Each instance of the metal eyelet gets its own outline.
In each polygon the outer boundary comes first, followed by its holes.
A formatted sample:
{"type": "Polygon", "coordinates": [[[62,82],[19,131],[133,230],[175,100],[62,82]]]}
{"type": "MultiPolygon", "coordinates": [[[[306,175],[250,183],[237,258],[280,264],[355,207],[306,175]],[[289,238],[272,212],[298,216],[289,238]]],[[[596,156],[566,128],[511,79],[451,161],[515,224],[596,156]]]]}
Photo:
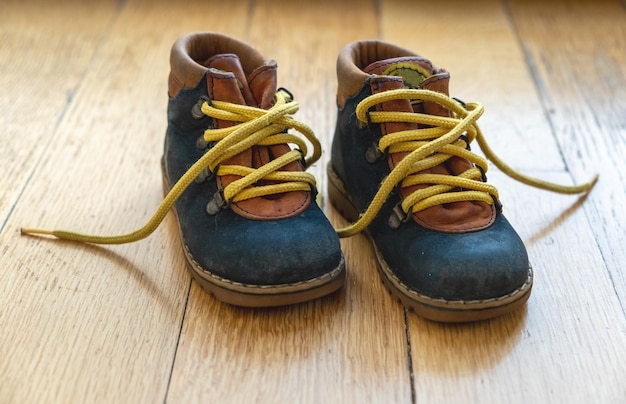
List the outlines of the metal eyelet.
{"type": "Polygon", "coordinates": [[[276,91],[276,93],[282,92],[286,93],[287,97],[286,98],[286,102],[292,102],[295,98],[293,94],[290,91],[283,87],[279,87],[276,91]]]}
{"type": "Polygon", "coordinates": [[[201,183],[206,181],[207,179],[211,179],[213,176],[213,174],[207,167],[200,172],[200,174],[193,180],[197,183],[201,183]]]}
{"type": "Polygon", "coordinates": [[[488,181],[487,178],[485,171],[481,166],[474,164],[474,167],[478,169],[480,171],[481,175],[481,181],[485,183],[488,181]]]}
{"type": "Polygon", "coordinates": [[[502,212],[503,208],[503,206],[499,199],[491,195],[492,198],[494,202],[494,205],[496,209],[498,212],[502,212]]]}
{"type": "Polygon", "coordinates": [[[208,147],[208,142],[203,138],[205,137],[201,136],[197,139],[196,143],[196,147],[198,150],[199,151],[205,151],[208,147]]]}
{"type": "Polygon", "coordinates": [[[205,117],[206,116],[202,111],[202,106],[205,102],[210,103],[210,99],[206,96],[202,95],[204,96],[200,96],[199,100],[192,106],[191,110],[191,114],[193,118],[197,119],[201,119],[205,117]]]}
{"type": "Polygon", "coordinates": [[[460,135],[458,139],[461,140],[466,143],[466,147],[464,148],[468,151],[471,151],[471,149],[470,145],[469,140],[466,133],[462,133],[464,134],[460,135]]]}
{"type": "Polygon", "coordinates": [[[465,102],[460,99],[456,98],[457,97],[453,97],[451,98],[463,107],[463,108],[467,110],[467,106],[465,102]]]}
{"type": "Polygon", "coordinates": [[[206,211],[209,215],[214,216],[222,210],[229,206],[230,203],[224,199],[223,190],[218,190],[209,201],[206,206],[206,211]]]}
{"type": "Polygon", "coordinates": [[[368,163],[372,163],[372,164],[378,161],[385,154],[379,149],[378,144],[374,143],[366,150],[365,157],[365,158],[368,163]]]}
{"type": "Polygon", "coordinates": [[[398,204],[392,209],[392,213],[388,220],[388,224],[390,228],[394,229],[394,230],[400,227],[402,223],[405,223],[409,221],[411,217],[411,213],[405,213],[402,208],[400,204],[398,204]]]}

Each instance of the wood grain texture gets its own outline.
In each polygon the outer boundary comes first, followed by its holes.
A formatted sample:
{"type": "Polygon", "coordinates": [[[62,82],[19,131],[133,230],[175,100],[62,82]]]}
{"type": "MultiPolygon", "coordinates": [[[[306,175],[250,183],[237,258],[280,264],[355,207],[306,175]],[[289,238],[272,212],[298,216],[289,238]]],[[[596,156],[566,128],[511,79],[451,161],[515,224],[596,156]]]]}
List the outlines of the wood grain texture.
{"type": "MultiPolygon", "coordinates": [[[[362,236],[341,243],[347,258],[348,278],[346,288],[335,295],[315,302],[274,310],[244,310],[228,307],[209,297],[194,284],[192,288],[168,396],[169,402],[288,402],[311,403],[336,402],[410,402],[411,393],[403,309],[389,297],[378,279],[371,250],[362,236]]],[[[336,79],[335,64],[338,50],[346,43],[364,37],[375,37],[377,30],[374,3],[360,2],[357,8],[354,2],[287,2],[261,1],[254,4],[247,35],[250,42],[257,43],[263,54],[278,61],[280,84],[294,93],[302,106],[296,117],[314,128],[328,152],[334,128],[336,79]],[[267,24],[278,15],[294,15],[291,24],[267,24]],[[347,14],[361,23],[344,30],[343,23],[347,14]],[[321,20],[325,29],[319,30],[321,20]]],[[[319,184],[325,177],[325,163],[319,163],[313,168],[319,184]]],[[[338,224],[342,221],[331,211],[331,219],[338,224]]]]}
{"type": "MultiPolygon", "coordinates": [[[[165,0],[59,1],[47,8],[40,1],[0,2],[0,125],[0,170],[0,295],[0,403],[166,402],[429,403],[621,403],[626,401],[626,282],[622,268],[626,262],[623,206],[626,202],[623,161],[625,153],[624,6],[618,0],[597,2],[496,0],[421,2],[404,1],[189,1],[182,4],[165,0]],[[493,169],[488,176],[500,189],[507,216],[528,246],[536,277],[533,294],[523,310],[492,321],[461,326],[433,324],[405,311],[384,289],[377,275],[371,249],[363,235],[341,241],[349,270],[346,288],[328,298],[292,307],[264,310],[239,309],[220,303],[196,286],[187,274],[172,214],[150,238],[130,245],[101,248],[20,236],[19,226],[59,227],[108,234],[131,230],[143,224],[161,200],[160,158],[166,122],[166,89],[170,46],[182,33],[215,30],[249,42],[279,64],[279,84],[293,92],[302,107],[295,117],[310,125],[323,142],[324,155],[312,169],[324,193],[325,173],[335,122],[335,61],[338,50],[351,40],[379,38],[407,47],[451,71],[453,96],[486,104],[481,126],[498,153],[518,169],[565,184],[600,171],[602,181],[586,199],[551,194],[521,186],[493,169]]],[[[337,227],[346,224],[330,206],[324,208],[337,227]]]]}
{"type": "Polygon", "coordinates": [[[60,4],[56,7],[42,7],[38,0],[8,1],[0,2],[0,66],[2,90],[0,94],[0,124],[3,142],[0,148],[0,188],[0,230],[48,144],[56,138],[58,125],[61,121],[102,39],[115,14],[115,0],[97,2],[91,6],[77,2],[60,4]]]}
{"type": "MultiPolygon", "coordinates": [[[[499,183],[501,192],[506,191],[505,212],[527,245],[535,276],[534,291],[525,309],[493,321],[465,326],[446,326],[425,321],[415,316],[410,316],[410,331],[416,386],[417,402],[438,403],[454,403],[461,399],[476,403],[516,403],[539,402],[564,403],[619,403],[626,399],[626,323],[599,250],[595,242],[583,208],[584,200],[532,190],[495,172],[490,177],[499,183]]],[[[548,178],[555,181],[568,181],[568,174],[552,175],[548,178]]],[[[536,172],[544,177],[548,173],[536,172]]]]}
{"type": "Polygon", "coordinates": [[[448,70],[451,74],[450,85],[451,95],[465,101],[481,102],[485,107],[485,111],[479,123],[489,143],[498,155],[515,167],[522,170],[560,170],[565,168],[560,157],[557,143],[545,118],[545,113],[537,97],[537,90],[533,84],[530,71],[524,60],[524,55],[500,1],[493,0],[424,2],[419,5],[419,12],[406,12],[416,5],[409,0],[381,1],[381,35],[384,40],[398,44],[429,59],[438,67],[448,70]],[[529,161],[528,154],[536,157],[529,161]]]}
{"type": "MultiPolygon", "coordinates": [[[[131,245],[106,248],[90,247],[19,236],[18,227],[35,225],[75,229],[106,234],[132,230],[150,216],[162,197],[159,162],[165,125],[166,89],[169,49],[174,39],[185,31],[179,26],[166,20],[183,21],[185,13],[176,7],[156,9],[153,2],[132,2],[120,9],[84,76],[58,126],[56,138],[44,149],[42,160],[1,235],[2,257],[0,360],[0,397],[10,402],[157,402],[165,396],[190,283],[178,245],[174,223],[169,220],[150,239],[131,245]],[[155,31],[156,22],[164,28],[155,31]]],[[[67,35],[77,34],[69,24],[67,35]]],[[[20,133],[27,133],[32,129],[24,125],[20,133]]]]}
{"type": "Polygon", "coordinates": [[[597,242],[622,308],[622,315],[626,317],[626,275],[624,271],[626,231],[626,211],[622,208],[626,195],[626,167],[623,162],[626,155],[626,49],[626,7],[623,2],[604,0],[595,2],[574,1],[532,2],[512,1],[510,9],[518,34],[522,38],[529,65],[533,66],[535,84],[540,91],[541,101],[560,145],[561,152],[574,179],[582,182],[593,173],[600,173],[600,179],[585,206],[597,242]]]}
{"type": "MultiPolygon", "coordinates": [[[[442,403],[465,401],[485,403],[562,402],[620,402],[626,399],[626,389],[621,381],[626,380],[626,324],[607,264],[598,248],[581,200],[529,189],[492,170],[490,180],[499,186],[506,213],[527,244],[536,277],[533,294],[525,310],[487,323],[456,327],[434,324],[413,316],[409,317],[410,333],[417,402],[442,403]]],[[[546,50],[539,50],[543,61],[565,42],[546,32],[536,33],[534,22],[561,16],[559,12],[533,14],[531,7],[519,4],[522,15],[516,17],[533,26],[520,35],[509,22],[508,9],[497,1],[453,2],[421,6],[422,18],[413,18],[394,2],[383,3],[383,36],[387,39],[403,43],[411,48],[422,47],[445,60],[459,92],[476,92],[470,99],[485,100],[487,111],[480,122],[486,135],[503,157],[522,170],[534,167],[532,174],[541,177],[549,176],[563,183],[571,182],[564,167],[580,162],[580,157],[570,153],[562,156],[560,142],[568,142],[556,135],[552,120],[547,119],[543,98],[546,89],[537,87],[535,65],[529,65],[524,45],[529,35],[541,39],[536,48],[549,44],[546,50]],[[424,41],[412,40],[404,34],[412,29],[433,33],[424,41]],[[550,175],[546,170],[563,172],[550,175]],[[500,125],[493,123],[494,115],[500,125]]],[[[575,31],[574,20],[565,26],[575,31]]],[[[624,237],[616,232],[614,236],[623,243],[624,237]]],[[[597,188],[588,199],[595,198],[597,188]]],[[[579,100],[572,105],[582,106],[579,100]]]]}

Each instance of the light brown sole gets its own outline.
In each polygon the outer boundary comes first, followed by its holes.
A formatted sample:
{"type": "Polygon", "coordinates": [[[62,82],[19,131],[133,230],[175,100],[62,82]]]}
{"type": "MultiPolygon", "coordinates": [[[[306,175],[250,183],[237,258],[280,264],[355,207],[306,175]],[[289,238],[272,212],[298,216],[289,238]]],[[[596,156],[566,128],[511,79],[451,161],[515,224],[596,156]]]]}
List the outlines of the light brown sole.
{"type": "MultiPolygon", "coordinates": [[[[214,274],[200,266],[195,260],[189,251],[177,220],[179,236],[187,263],[187,267],[192,277],[205,291],[224,303],[245,307],[271,307],[295,304],[319,298],[332,293],[343,287],[345,280],[345,262],[343,256],[337,267],[323,276],[296,283],[273,285],[251,285],[232,281],[214,274]]],[[[163,160],[161,161],[163,180],[163,189],[165,194],[169,193],[170,187],[168,182],[163,160]]],[[[178,215],[174,207],[174,213],[178,215]]]]}
{"type": "MultiPolygon", "coordinates": [[[[396,298],[406,307],[412,310],[417,314],[427,319],[439,322],[470,322],[484,320],[500,316],[515,310],[522,306],[528,299],[532,290],[533,274],[530,268],[527,280],[520,288],[506,295],[490,299],[469,301],[450,301],[442,299],[434,299],[410,289],[398,278],[393,273],[377,248],[370,235],[366,232],[376,256],[377,269],[386,288],[396,298]]],[[[359,213],[348,194],[341,180],[336,174],[329,162],[327,167],[329,200],[343,217],[352,222],[358,219],[359,213]]]]}

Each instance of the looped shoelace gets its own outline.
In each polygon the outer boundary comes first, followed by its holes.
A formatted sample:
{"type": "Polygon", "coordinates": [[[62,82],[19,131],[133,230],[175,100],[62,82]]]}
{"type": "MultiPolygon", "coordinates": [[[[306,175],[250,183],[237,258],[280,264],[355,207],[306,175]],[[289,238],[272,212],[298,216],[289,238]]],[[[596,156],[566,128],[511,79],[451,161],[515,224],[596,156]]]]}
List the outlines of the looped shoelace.
{"type": "Polygon", "coordinates": [[[231,202],[235,202],[256,197],[293,191],[310,191],[317,182],[312,174],[304,172],[278,171],[284,166],[295,161],[301,161],[308,151],[306,142],[298,136],[287,133],[287,129],[294,129],[303,135],[313,146],[313,153],[305,160],[307,168],[321,157],[321,146],[312,129],[291,117],[300,107],[285,90],[279,90],[276,94],[276,103],[269,110],[219,101],[204,102],[201,108],[203,113],[215,119],[237,122],[236,125],[220,129],[207,129],[204,134],[204,140],[215,144],[191,167],[185,173],[170,190],[152,217],[142,228],[127,234],[111,236],[101,236],[63,230],[48,230],[22,227],[21,232],[25,234],[49,235],[62,239],[95,244],[123,244],[140,240],[150,235],[160,224],[174,204],[189,185],[206,169],[219,175],[236,175],[241,177],[226,186],[223,191],[224,200],[231,202]],[[269,146],[286,143],[295,144],[300,150],[292,150],[256,169],[237,165],[224,165],[220,163],[256,145],[269,146]],[[261,179],[273,182],[271,185],[253,185],[261,179]]]}
{"type": "Polygon", "coordinates": [[[374,219],[390,194],[396,186],[406,187],[419,184],[429,185],[413,192],[402,200],[401,208],[405,214],[415,213],[436,205],[464,201],[482,201],[491,205],[498,200],[498,192],[495,187],[480,180],[488,168],[486,160],[468,150],[467,146],[475,140],[487,158],[509,177],[528,185],[557,193],[572,194],[589,192],[597,180],[597,175],[590,181],[584,184],[569,186],[552,183],[525,175],[513,169],[497,156],[487,143],[476,121],[482,115],[484,108],[481,104],[471,102],[463,105],[451,98],[435,91],[416,89],[397,89],[383,92],[369,96],[357,105],[356,114],[359,121],[366,123],[406,122],[424,125],[423,129],[406,130],[385,135],[379,140],[378,146],[381,152],[396,153],[403,152],[408,154],[393,168],[388,176],[384,179],[369,206],[356,222],[345,228],[338,230],[339,237],[348,237],[363,231],[374,219]],[[367,112],[372,107],[383,102],[400,99],[434,102],[451,111],[453,116],[446,117],[410,112],[374,111],[367,112]],[[443,163],[455,155],[473,163],[473,167],[458,175],[425,174],[420,172],[443,163]]]}

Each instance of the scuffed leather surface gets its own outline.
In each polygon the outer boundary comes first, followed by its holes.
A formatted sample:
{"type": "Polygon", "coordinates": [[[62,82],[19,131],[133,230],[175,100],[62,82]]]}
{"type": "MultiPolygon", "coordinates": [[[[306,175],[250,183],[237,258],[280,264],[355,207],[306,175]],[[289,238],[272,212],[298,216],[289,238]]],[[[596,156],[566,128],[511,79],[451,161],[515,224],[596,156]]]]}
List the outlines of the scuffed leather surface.
{"type": "Polygon", "coordinates": [[[169,96],[174,97],[181,88],[194,88],[203,77],[207,70],[200,63],[212,55],[231,53],[237,54],[240,58],[244,70],[250,72],[265,62],[264,57],[255,49],[245,43],[224,35],[209,32],[189,34],[180,38],[174,43],[170,55],[170,61],[171,71],[169,81],[169,96]]]}
{"type": "Polygon", "coordinates": [[[419,58],[419,56],[407,49],[391,44],[372,40],[354,42],[347,45],[340,51],[337,61],[338,92],[337,101],[340,107],[343,107],[346,98],[358,93],[364,82],[370,75],[362,70],[374,61],[388,59],[397,57],[414,56],[419,58]]]}
{"type": "MultiPolygon", "coordinates": [[[[387,223],[393,207],[401,200],[397,190],[391,194],[378,215],[368,228],[368,232],[387,264],[400,280],[411,289],[429,297],[450,300],[480,300],[503,296],[519,288],[527,280],[529,269],[528,257],[522,241],[501,212],[497,212],[493,225],[480,231],[457,233],[442,232],[426,228],[413,221],[405,222],[397,229],[391,229],[387,223]]],[[[381,181],[391,172],[387,161],[384,157],[374,163],[367,162],[365,156],[367,148],[381,136],[379,125],[372,125],[360,128],[354,112],[357,104],[372,93],[367,79],[356,96],[345,98],[345,108],[339,108],[337,123],[331,154],[332,167],[343,182],[358,209],[363,212],[376,192],[381,181]]]]}
{"type": "MultiPolygon", "coordinates": [[[[413,220],[425,227],[435,230],[459,233],[487,228],[494,223],[496,213],[494,207],[481,201],[461,201],[442,205],[436,205],[413,214],[413,220]]],[[[419,173],[449,175],[459,175],[472,167],[470,161],[452,155],[446,162],[419,173]]],[[[402,77],[374,76],[368,80],[373,94],[395,89],[404,89],[402,77]]],[[[375,106],[378,111],[392,111],[415,112],[408,99],[400,99],[385,102],[375,106]]],[[[417,124],[402,122],[390,122],[379,124],[381,136],[397,132],[416,129],[420,128],[417,124]]],[[[424,111],[419,111],[430,115],[449,116],[449,112],[434,102],[424,102],[418,105],[424,111]]],[[[445,83],[441,89],[444,94],[448,95],[447,81],[449,77],[448,73],[440,73],[427,78],[428,83],[445,83]],[[439,76],[439,80],[431,80],[439,76]]],[[[388,163],[391,170],[410,153],[388,153],[388,163]]],[[[419,189],[426,187],[425,183],[413,186],[401,187],[400,192],[401,197],[405,198],[419,189]]]]}
{"type": "MultiPolygon", "coordinates": [[[[243,70],[238,56],[231,54],[214,55],[204,63],[210,70],[206,72],[208,94],[210,99],[224,101],[235,104],[257,106],[263,109],[269,109],[273,104],[277,87],[276,83],[277,67],[275,61],[265,64],[247,74],[243,70]],[[256,104],[258,99],[262,104],[256,104]]],[[[232,203],[231,209],[240,215],[249,219],[258,220],[274,220],[298,215],[307,209],[311,201],[311,192],[297,191],[272,195],[264,197],[257,197],[232,203]]],[[[255,145],[223,161],[223,165],[235,165],[256,168],[268,163],[273,159],[291,151],[290,145],[285,144],[266,146],[255,145]]],[[[217,178],[220,189],[224,189],[227,185],[242,177],[235,175],[224,175],[217,178]]],[[[287,171],[303,171],[304,167],[297,161],[285,165],[281,169],[287,171]]],[[[213,123],[217,129],[233,126],[234,122],[216,119],[213,123]]],[[[261,180],[259,184],[265,183],[261,180]]]]}
{"type": "MultiPolygon", "coordinates": [[[[281,220],[267,221],[251,220],[240,216],[228,208],[213,216],[206,213],[205,206],[217,189],[215,179],[201,183],[192,183],[176,203],[176,209],[184,242],[199,265],[214,274],[232,281],[246,284],[265,285],[294,283],[321,276],[338,267],[342,256],[336,233],[317,205],[313,203],[300,215],[281,220]]],[[[194,88],[181,88],[175,98],[170,98],[168,109],[168,127],[165,142],[165,165],[169,182],[172,186],[202,154],[196,147],[196,141],[210,125],[210,118],[194,119],[190,111],[201,95],[207,95],[207,83],[205,74],[194,88]]]]}

